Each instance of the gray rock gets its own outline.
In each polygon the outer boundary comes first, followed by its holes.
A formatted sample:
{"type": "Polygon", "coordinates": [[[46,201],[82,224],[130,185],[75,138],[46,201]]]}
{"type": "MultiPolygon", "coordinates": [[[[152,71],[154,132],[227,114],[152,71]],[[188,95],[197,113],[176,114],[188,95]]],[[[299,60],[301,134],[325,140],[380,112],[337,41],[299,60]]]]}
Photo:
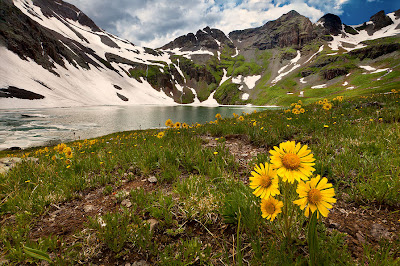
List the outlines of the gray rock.
{"type": "Polygon", "coordinates": [[[383,226],[380,224],[375,223],[375,224],[372,225],[371,232],[372,237],[373,237],[378,241],[383,238],[386,239],[390,240],[390,234],[388,230],[383,226]]]}
{"type": "Polygon", "coordinates": [[[156,183],[158,181],[156,177],[154,176],[150,176],[147,180],[151,183],[156,183]]]}
{"type": "Polygon", "coordinates": [[[83,208],[85,212],[90,212],[94,210],[94,206],[92,205],[85,205],[83,208]]]}
{"type": "Polygon", "coordinates": [[[140,261],[135,262],[129,265],[133,266],[147,266],[151,265],[149,264],[144,260],[140,260],[142,261],[140,261]]]}
{"type": "Polygon", "coordinates": [[[129,208],[133,205],[132,204],[129,199],[124,199],[121,203],[121,205],[126,207],[129,208]]]}

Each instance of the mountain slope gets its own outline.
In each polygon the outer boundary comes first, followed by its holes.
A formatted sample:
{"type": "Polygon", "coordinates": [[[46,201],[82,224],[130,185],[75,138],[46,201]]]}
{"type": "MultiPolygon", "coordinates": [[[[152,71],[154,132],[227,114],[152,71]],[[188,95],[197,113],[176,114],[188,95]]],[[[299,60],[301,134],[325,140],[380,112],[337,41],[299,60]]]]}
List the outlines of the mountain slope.
{"type": "Polygon", "coordinates": [[[183,80],[182,71],[175,66],[168,53],[160,52],[147,48],[138,47],[127,41],[112,35],[100,29],[85,15],[74,6],[58,0],[54,1],[46,0],[16,0],[14,1],[6,0],[1,2],[2,18],[0,22],[0,53],[3,62],[0,66],[0,104],[1,108],[22,107],[91,105],[114,104],[172,104],[180,99],[184,93],[176,80],[183,80]],[[29,95],[21,96],[25,92],[41,95],[41,99],[28,101],[29,95]],[[143,74],[137,76],[138,71],[143,74]]]}
{"type": "Polygon", "coordinates": [[[301,97],[306,102],[338,93],[347,94],[363,93],[367,88],[380,87],[388,88],[399,81],[399,50],[400,10],[390,14],[379,12],[371,17],[370,21],[358,26],[345,26],[337,15],[327,14],[314,24],[307,18],[293,10],[274,21],[270,21],[261,27],[232,32],[227,35],[217,29],[206,28],[180,37],[156,50],[137,46],[102,30],[88,17],[74,6],[59,0],[2,0],[0,4],[0,55],[2,59],[0,66],[0,108],[53,107],[87,105],[162,104],[188,103],[208,105],[225,104],[272,104],[285,105],[301,97]],[[360,86],[357,79],[369,80],[370,87],[360,86]],[[380,72],[382,77],[375,77],[374,82],[368,78],[380,72]]]}

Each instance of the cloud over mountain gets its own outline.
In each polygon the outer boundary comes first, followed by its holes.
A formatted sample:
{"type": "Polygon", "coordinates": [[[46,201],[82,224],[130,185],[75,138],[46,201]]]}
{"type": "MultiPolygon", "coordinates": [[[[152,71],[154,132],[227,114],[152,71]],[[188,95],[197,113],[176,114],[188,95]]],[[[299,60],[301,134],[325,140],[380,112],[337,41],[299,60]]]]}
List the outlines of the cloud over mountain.
{"type": "Polygon", "coordinates": [[[170,41],[176,37],[206,26],[218,28],[227,33],[234,30],[260,26],[270,20],[274,20],[291,10],[295,10],[308,17],[314,22],[327,12],[342,14],[342,7],[348,0],[328,0],[324,1],[310,0],[268,1],[262,0],[225,1],[217,0],[156,0],[117,0],[113,1],[101,0],[66,0],[82,10],[101,27],[119,36],[130,40],[136,44],[151,47],[158,47],[170,41]]]}

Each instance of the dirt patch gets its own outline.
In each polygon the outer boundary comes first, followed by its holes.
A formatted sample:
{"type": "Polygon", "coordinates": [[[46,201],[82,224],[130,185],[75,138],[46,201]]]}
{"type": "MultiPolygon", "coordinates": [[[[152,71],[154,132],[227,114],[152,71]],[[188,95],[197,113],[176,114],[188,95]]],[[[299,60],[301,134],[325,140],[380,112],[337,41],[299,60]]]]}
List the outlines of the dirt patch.
{"type": "Polygon", "coordinates": [[[367,209],[353,203],[349,203],[344,200],[339,199],[323,223],[329,228],[333,228],[347,235],[347,244],[354,257],[358,258],[362,256],[363,252],[363,245],[365,244],[378,245],[380,241],[385,240],[392,241],[397,239],[400,235],[400,212],[392,209],[390,207],[370,205],[367,209]]]}
{"type": "Polygon", "coordinates": [[[71,234],[72,234],[83,229],[85,223],[88,222],[88,217],[92,217],[105,214],[110,212],[114,212],[120,208],[123,204],[117,203],[115,195],[122,192],[128,195],[132,189],[142,188],[146,191],[154,189],[156,185],[150,182],[146,179],[141,180],[133,180],[135,181],[122,180],[123,184],[110,195],[104,195],[104,187],[85,192],[81,192],[79,199],[77,199],[57,205],[52,204],[47,214],[39,218],[32,228],[29,237],[35,240],[51,235],[64,236],[66,241],[71,234]]]}

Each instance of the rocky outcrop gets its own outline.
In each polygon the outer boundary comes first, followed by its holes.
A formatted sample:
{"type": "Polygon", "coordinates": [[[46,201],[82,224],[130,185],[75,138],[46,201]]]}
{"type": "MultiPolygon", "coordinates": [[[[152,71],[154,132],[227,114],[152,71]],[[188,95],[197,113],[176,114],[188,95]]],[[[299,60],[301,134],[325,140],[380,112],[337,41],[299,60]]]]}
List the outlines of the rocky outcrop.
{"type": "Polygon", "coordinates": [[[97,32],[101,32],[101,29],[86,15],[73,5],[65,2],[61,0],[33,0],[33,4],[41,8],[42,13],[47,17],[61,16],[72,20],[80,23],[81,25],[89,27],[92,31],[97,32]]]}
{"type": "Polygon", "coordinates": [[[321,71],[321,74],[324,79],[329,80],[330,80],[339,76],[345,75],[349,73],[349,71],[345,68],[329,68],[331,69],[326,69],[321,71]]]}
{"type": "Polygon", "coordinates": [[[349,55],[352,56],[359,58],[361,60],[368,58],[373,59],[377,58],[380,56],[394,52],[398,50],[400,50],[400,44],[398,43],[390,43],[392,44],[388,44],[374,45],[359,49],[349,52],[349,55]]]}
{"type": "Polygon", "coordinates": [[[0,88],[0,98],[12,98],[25,99],[34,100],[42,99],[46,98],[42,95],[23,89],[18,88],[13,86],[9,86],[8,88],[0,88]]]}
{"type": "Polygon", "coordinates": [[[181,36],[177,38],[173,41],[167,44],[159,49],[173,49],[177,48],[181,49],[185,51],[194,51],[202,49],[209,50],[219,50],[223,47],[220,46],[226,45],[229,47],[234,48],[233,44],[225,34],[221,31],[217,29],[212,29],[208,27],[197,31],[196,34],[190,33],[186,35],[181,36]]]}
{"type": "Polygon", "coordinates": [[[387,16],[383,10],[381,10],[370,18],[370,22],[371,20],[373,23],[373,30],[376,31],[382,29],[382,28],[387,26],[393,24],[393,22],[391,18],[387,16]]]}
{"type": "MultiPolygon", "coordinates": [[[[86,69],[90,68],[89,64],[99,68],[104,68],[90,57],[88,55],[92,56],[104,64],[104,66],[115,71],[110,64],[100,57],[92,50],[84,46],[80,43],[65,37],[61,34],[44,27],[23,14],[10,0],[0,1],[0,11],[2,15],[0,21],[0,43],[2,43],[11,51],[15,53],[21,58],[25,60],[30,58],[40,65],[54,74],[59,75],[52,70],[55,67],[54,62],[61,66],[65,67],[65,60],[76,67],[79,66],[86,69]]],[[[39,3],[44,4],[40,1],[34,1],[35,4],[39,3]]]]}
{"type": "Polygon", "coordinates": [[[301,47],[310,42],[317,37],[314,31],[313,25],[309,19],[301,15],[295,11],[290,11],[290,12],[282,16],[278,19],[274,21],[270,21],[261,27],[230,32],[229,36],[238,48],[256,48],[261,50],[270,49],[277,47],[287,47],[292,46],[297,47],[301,47]]]}
{"type": "Polygon", "coordinates": [[[317,24],[322,24],[322,26],[325,30],[324,34],[329,34],[334,35],[336,36],[340,34],[342,29],[342,23],[340,17],[339,17],[336,15],[329,13],[325,15],[318,20],[317,24]]]}

